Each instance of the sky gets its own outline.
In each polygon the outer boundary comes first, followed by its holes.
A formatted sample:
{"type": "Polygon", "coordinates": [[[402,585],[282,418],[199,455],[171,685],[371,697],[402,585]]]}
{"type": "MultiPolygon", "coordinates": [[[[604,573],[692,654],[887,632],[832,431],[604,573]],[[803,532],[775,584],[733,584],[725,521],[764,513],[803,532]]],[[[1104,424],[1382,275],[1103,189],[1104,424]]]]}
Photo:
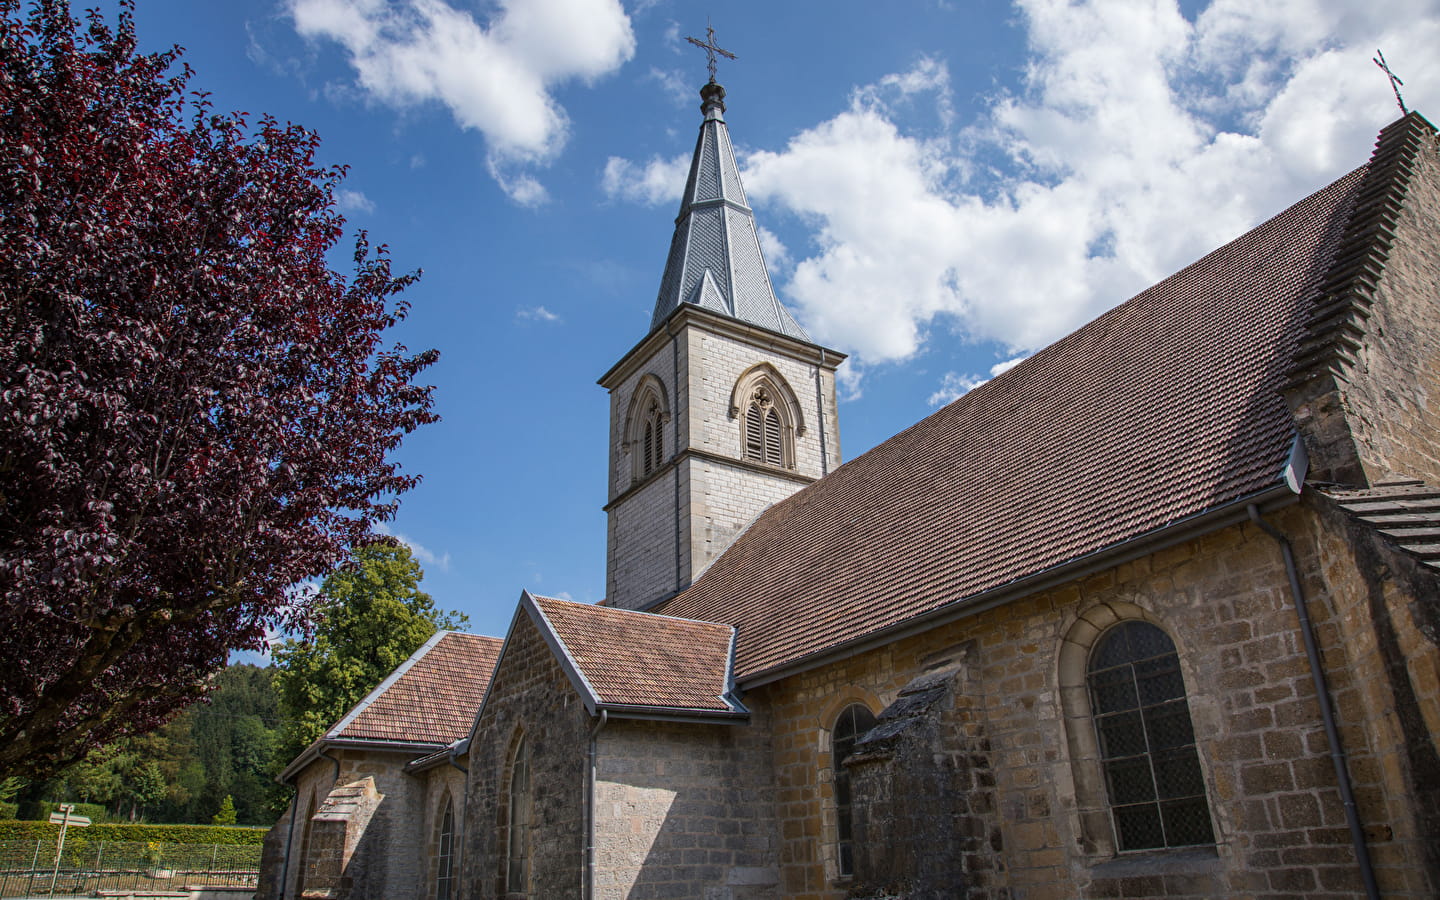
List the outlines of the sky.
{"type": "Polygon", "coordinates": [[[1405,103],[1440,122],[1440,0],[1150,0],[731,1],[587,0],[136,0],[141,47],[184,46],[193,81],[218,107],[302,124],[321,134],[323,161],[350,167],[338,200],[350,226],[387,245],[398,270],[424,270],[394,341],[442,353],[428,373],[442,421],[410,436],[396,458],[422,479],[388,529],[414,549],[437,605],[467,613],[472,631],[503,636],[521,589],[591,603],[604,596],[607,397],[595,380],[646,335],[700,115],[697,90],[707,79],[705,54],[684,42],[713,24],[716,42],[739,58],[719,61],[728,122],[777,292],[818,342],[851,355],[841,372],[840,432],[849,459],[1367,160],[1377,131],[1400,114],[1388,79],[1371,61],[1378,48],[1402,80],[1405,103]]]}

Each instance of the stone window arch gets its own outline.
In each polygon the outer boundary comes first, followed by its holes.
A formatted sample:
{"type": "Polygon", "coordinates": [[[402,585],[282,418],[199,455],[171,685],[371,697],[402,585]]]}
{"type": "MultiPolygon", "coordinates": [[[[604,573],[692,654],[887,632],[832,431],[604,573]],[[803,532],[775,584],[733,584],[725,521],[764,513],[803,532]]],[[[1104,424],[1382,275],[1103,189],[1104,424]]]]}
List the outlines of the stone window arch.
{"type": "Polygon", "coordinates": [[[853,811],[848,771],[843,763],[853,750],[857,740],[877,724],[875,716],[864,703],[852,703],[844,708],[836,718],[830,734],[830,753],[835,815],[836,871],[839,876],[846,877],[854,874],[853,811]]]}
{"type": "Polygon", "coordinates": [[[805,426],[800,405],[794,391],[775,367],[766,362],[752,367],[740,376],[732,392],[730,403],[730,416],[739,420],[741,457],[746,460],[784,468],[795,468],[795,437],[805,435],[805,426]]]}
{"type": "Polygon", "coordinates": [[[1179,652],[1171,635],[1143,609],[1127,603],[1109,603],[1082,613],[1063,641],[1060,654],[1060,685],[1084,849],[1097,855],[1215,844],[1205,777],[1200,761],[1179,652]]]}
{"type": "Polygon", "coordinates": [[[527,742],[523,734],[517,738],[511,754],[508,769],[505,839],[505,897],[510,898],[528,898],[531,858],[531,837],[533,810],[533,788],[527,742]]]}
{"type": "Polygon", "coordinates": [[[296,878],[296,896],[300,895],[305,889],[307,871],[311,868],[310,850],[312,831],[312,819],[317,811],[318,801],[318,791],[312,788],[304,805],[304,811],[301,819],[302,825],[298,871],[296,878]]]}
{"type": "Polygon", "coordinates": [[[663,384],[656,376],[647,374],[640,381],[632,394],[624,429],[624,447],[631,460],[632,483],[643,480],[659,469],[668,457],[665,432],[671,416],[663,384]]]}
{"type": "Polygon", "coordinates": [[[456,897],[457,877],[454,802],[448,791],[445,796],[445,803],[439,826],[437,846],[436,900],[452,900],[456,897]]]}

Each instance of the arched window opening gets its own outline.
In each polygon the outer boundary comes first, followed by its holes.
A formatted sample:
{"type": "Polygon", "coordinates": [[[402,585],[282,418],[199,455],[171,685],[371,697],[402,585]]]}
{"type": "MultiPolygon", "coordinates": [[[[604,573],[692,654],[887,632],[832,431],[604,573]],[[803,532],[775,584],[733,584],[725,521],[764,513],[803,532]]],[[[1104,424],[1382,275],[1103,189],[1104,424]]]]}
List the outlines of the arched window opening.
{"type": "Polygon", "coordinates": [[[665,463],[665,428],[670,420],[663,384],[654,375],[646,375],[641,380],[631,396],[623,432],[623,448],[630,462],[632,483],[638,482],[657,472],[665,463]]]}
{"type": "Polygon", "coordinates": [[[436,887],[436,900],[453,900],[455,886],[453,801],[448,796],[440,827],[438,846],[438,863],[436,887]]]}
{"type": "Polygon", "coordinates": [[[772,393],[766,385],[760,385],[755,388],[750,397],[745,416],[745,454],[747,459],[777,466],[785,464],[782,422],[772,393]]]}
{"type": "Polygon", "coordinates": [[[1087,667],[1087,681],[1117,848],[1122,852],[1215,843],[1207,800],[1179,659],[1173,642],[1161,629],[1145,621],[1131,620],[1115,626],[1097,641],[1087,667]]]}
{"type": "Polygon", "coordinates": [[[523,737],[515,749],[511,769],[508,815],[506,890],[509,895],[526,895],[529,879],[531,810],[532,806],[530,767],[523,737]]]}
{"type": "Polygon", "coordinates": [[[646,476],[659,469],[664,459],[662,419],[662,411],[657,400],[652,398],[644,418],[644,429],[642,445],[642,476],[646,476]]]}
{"type": "Polygon", "coordinates": [[[303,822],[298,871],[296,885],[296,893],[297,897],[305,889],[306,873],[310,866],[310,848],[312,829],[312,818],[316,810],[317,800],[316,792],[312,791],[305,804],[301,820],[303,822]]]}
{"type": "Polygon", "coordinates": [[[852,876],[854,852],[852,804],[849,774],[843,763],[853,750],[858,739],[876,725],[876,719],[867,707],[861,704],[853,704],[842,711],[832,731],[831,758],[837,829],[837,863],[839,875],[852,876]]]}

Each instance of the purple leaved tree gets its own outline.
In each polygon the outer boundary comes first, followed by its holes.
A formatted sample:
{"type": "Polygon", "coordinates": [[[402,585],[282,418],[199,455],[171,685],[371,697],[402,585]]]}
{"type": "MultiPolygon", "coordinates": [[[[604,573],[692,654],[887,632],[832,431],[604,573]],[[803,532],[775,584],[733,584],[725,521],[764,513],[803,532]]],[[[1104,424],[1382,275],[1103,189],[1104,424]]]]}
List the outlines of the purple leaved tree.
{"type": "Polygon", "coordinates": [[[139,55],[128,7],[113,26],[94,13],[77,21],[64,0],[0,0],[0,774],[43,776],[118,736],[152,728],[196,696],[230,650],[260,648],[269,629],[305,627],[310,610],[292,599],[292,585],[330,570],[394,511],[395,498],[416,482],[389,459],[405,434],[433,419],[430,388],[415,381],[436,356],[383,345],[382,334],[405,315],[399,295],[415,276],[393,276],[385,253],[357,238],[353,275],[342,279],[326,263],[344,225],[333,204],[342,170],[316,165],[317,137],[299,127],[214,113],[202,94],[187,94],[188,67],[176,71],[178,51],[139,55]]]}

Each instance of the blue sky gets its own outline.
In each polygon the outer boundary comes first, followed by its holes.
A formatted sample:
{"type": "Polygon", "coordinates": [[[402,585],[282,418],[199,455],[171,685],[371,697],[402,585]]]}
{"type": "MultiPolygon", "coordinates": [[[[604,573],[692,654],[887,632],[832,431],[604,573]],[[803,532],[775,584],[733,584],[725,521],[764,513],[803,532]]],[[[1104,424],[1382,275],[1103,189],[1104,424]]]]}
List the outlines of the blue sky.
{"type": "Polygon", "coordinates": [[[823,2],[532,0],[486,3],[457,0],[138,0],[138,31],[148,49],[178,43],[217,107],[298,122],[322,134],[324,160],[351,166],[341,201],[351,225],[388,244],[398,268],[425,270],[398,341],[443,354],[430,373],[443,421],[410,437],[399,459],[425,482],[405,498],[392,530],[415,548],[437,603],[469,614],[474,631],[502,635],[521,589],[596,602],[604,588],[606,397],[594,380],[646,333],[696,128],[705,55],[683,41],[713,21],[717,42],[740,57],[720,65],[731,128],[778,292],[820,343],[848,352],[840,416],[844,456],[854,457],[952,398],[1364,161],[1379,127],[1399,115],[1388,83],[1370,59],[1378,46],[1402,78],[1409,106],[1440,117],[1440,1],[1220,0],[1213,2],[823,2]]]}

